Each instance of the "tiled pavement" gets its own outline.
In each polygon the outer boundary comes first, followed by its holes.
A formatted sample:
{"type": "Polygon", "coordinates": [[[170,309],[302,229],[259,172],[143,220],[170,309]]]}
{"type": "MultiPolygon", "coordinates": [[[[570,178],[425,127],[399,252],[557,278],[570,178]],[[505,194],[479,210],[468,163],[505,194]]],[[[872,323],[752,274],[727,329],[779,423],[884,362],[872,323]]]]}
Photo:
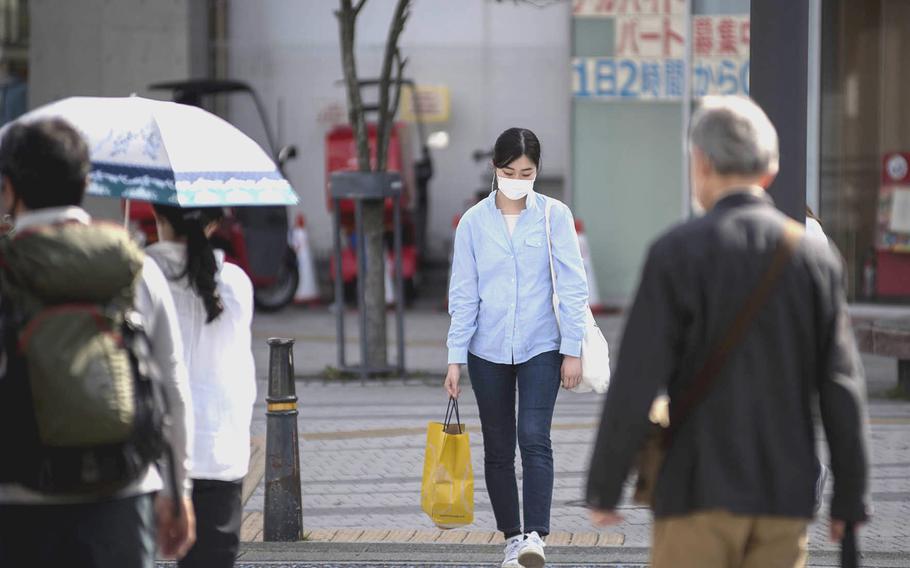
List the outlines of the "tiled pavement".
{"type": "MultiPolygon", "coordinates": [[[[439,386],[405,385],[397,381],[391,384],[362,386],[358,383],[342,386],[299,382],[302,478],[305,530],[351,528],[362,529],[405,528],[426,531],[433,529],[433,525],[420,510],[419,499],[424,446],[427,422],[440,419],[445,410],[445,398],[439,386]]],[[[552,524],[555,531],[551,539],[595,544],[598,536],[583,519],[584,510],[567,502],[579,499],[597,401],[594,397],[562,393],[553,429],[557,471],[552,524]]],[[[472,463],[475,474],[475,521],[471,528],[480,530],[472,539],[486,535],[487,542],[499,542],[489,535],[495,525],[483,479],[482,442],[471,390],[466,388],[462,398],[462,416],[472,440],[472,463]]],[[[261,484],[247,504],[247,511],[261,511],[263,491],[261,484]]],[[[609,544],[623,544],[619,534],[609,533],[609,544]]],[[[309,536],[315,540],[326,540],[326,533],[316,530],[309,536]]],[[[409,538],[398,536],[404,542],[429,536],[413,535],[409,538]]],[[[349,532],[334,537],[355,540],[349,532]]]]}
{"type": "MultiPolygon", "coordinates": [[[[448,318],[438,313],[409,314],[407,333],[409,369],[439,372],[429,378],[360,383],[306,379],[297,382],[300,413],[304,530],[313,542],[447,542],[451,540],[496,542],[495,525],[483,481],[481,436],[472,392],[466,387],[462,398],[462,420],[467,423],[472,440],[472,458],[475,475],[475,523],[463,531],[437,532],[418,507],[426,422],[441,419],[445,409],[445,397],[440,386],[445,357],[443,346],[448,318]]],[[[599,397],[562,392],[557,405],[552,436],[557,470],[552,519],[553,537],[564,544],[648,547],[650,524],[650,512],[627,503],[621,508],[627,522],[602,535],[592,530],[584,510],[570,503],[581,497],[584,473],[601,402],[599,397]]],[[[885,553],[906,553],[910,546],[910,403],[873,398],[871,405],[872,425],[872,498],[875,508],[874,522],[862,531],[862,548],[885,553]]],[[[275,335],[297,337],[296,362],[298,375],[317,376],[326,365],[334,365],[333,324],[327,312],[291,311],[279,316],[256,317],[257,365],[264,380],[265,360],[264,337],[275,335]]],[[[866,358],[871,390],[875,396],[894,385],[893,361],[866,358]]],[[[260,538],[263,489],[261,482],[247,502],[244,535],[249,540],[260,538]]],[[[809,546],[816,551],[834,549],[825,536],[824,521],[813,525],[809,546]]],[[[255,412],[254,436],[265,437],[264,402],[260,401],[255,412]]],[[[601,321],[613,347],[621,324],[615,317],[601,321]]],[[[260,383],[260,400],[265,392],[265,383],[260,383]]]]}

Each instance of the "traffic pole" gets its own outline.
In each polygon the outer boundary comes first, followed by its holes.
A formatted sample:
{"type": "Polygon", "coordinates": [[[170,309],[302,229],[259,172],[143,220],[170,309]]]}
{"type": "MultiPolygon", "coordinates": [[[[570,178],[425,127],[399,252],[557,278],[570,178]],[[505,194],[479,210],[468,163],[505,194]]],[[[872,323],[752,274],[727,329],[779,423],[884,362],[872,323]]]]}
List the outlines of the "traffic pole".
{"type": "Polygon", "coordinates": [[[298,414],[295,390],[293,362],[293,339],[271,338],[267,340],[270,350],[267,405],[267,426],[264,517],[263,538],[265,542],[290,542],[302,540],[302,507],[297,419],[298,414]]]}
{"type": "Polygon", "coordinates": [[[584,224],[580,219],[576,219],[575,224],[579,245],[587,280],[588,290],[588,302],[592,312],[596,314],[605,312],[606,308],[601,300],[597,283],[596,274],[593,267],[589,242],[585,232],[584,224]]]}
{"type": "Polygon", "coordinates": [[[299,280],[297,289],[294,296],[294,302],[298,304],[313,304],[319,302],[319,293],[311,247],[309,241],[304,214],[298,214],[291,235],[292,246],[297,255],[299,280]]]}

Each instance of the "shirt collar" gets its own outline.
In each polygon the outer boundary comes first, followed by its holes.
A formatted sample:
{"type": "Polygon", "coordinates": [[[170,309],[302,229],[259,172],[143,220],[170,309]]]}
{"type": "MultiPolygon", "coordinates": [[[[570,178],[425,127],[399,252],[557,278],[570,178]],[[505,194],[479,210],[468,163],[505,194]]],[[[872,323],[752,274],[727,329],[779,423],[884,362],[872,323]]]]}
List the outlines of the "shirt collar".
{"type": "Polygon", "coordinates": [[[15,229],[19,231],[38,226],[55,224],[69,222],[77,222],[88,225],[91,221],[91,217],[85,210],[80,207],[72,206],[45,208],[26,212],[17,216],[15,220],[15,229]]]}
{"type": "Polygon", "coordinates": [[[729,193],[716,202],[713,208],[715,210],[725,210],[746,205],[767,205],[774,206],[774,199],[765,191],[754,191],[749,188],[741,188],[743,189],[729,193]]]}
{"type": "MultiPolygon", "coordinates": [[[[535,191],[533,191],[528,194],[526,202],[526,210],[531,211],[538,211],[542,212],[546,197],[535,191]]],[[[496,200],[496,191],[492,191],[485,199],[489,208],[495,212],[497,211],[496,200]]]]}

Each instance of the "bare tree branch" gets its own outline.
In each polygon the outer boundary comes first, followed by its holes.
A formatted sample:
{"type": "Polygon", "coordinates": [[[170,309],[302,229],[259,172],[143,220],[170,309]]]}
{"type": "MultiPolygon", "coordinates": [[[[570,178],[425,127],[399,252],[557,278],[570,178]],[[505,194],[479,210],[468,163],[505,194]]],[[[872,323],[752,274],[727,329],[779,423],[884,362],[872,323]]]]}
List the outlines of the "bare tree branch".
{"type": "MultiPolygon", "coordinates": [[[[408,62],[407,58],[402,59],[400,55],[400,51],[396,50],[395,56],[396,68],[396,76],[394,96],[389,110],[390,120],[394,121],[398,111],[401,96],[402,86],[402,81],[404,77],[404,70],[408,62]]],[[[390,133],[391,129],[386,133],[387,137],[390,133]]],[[[415,107],[414,112],[419,112],[415,107]]]]}
{"type": "Polygon", "coordinates": [[[348,102],[349,120],[353,130],[357,148],[358,164],[360,171],[370,171],[370,153],[364,114],[362,96],[357,74],[354,50],[355,40],[355,28],[357,12],[363,5],[366,0],[359,0],[357,11],[352,4],[352,0],[340,0],[340,10],[335,12],[339,22],[342,62],[348,102]]]}
{"type": "Polygon", "coordinates": [[[353,8],[355,17],[357,16],[365,4],[366,4],[367,0],[359,0],[359,1],[355,7],[353,8]]]}
{"type": "Polygon", "coordinates": [[[398,48],[398,41],[410,13],[410,0],[398,0],[390,26],[379,82],[379,120],[377,134],[377,140],[376,167],[377,171],[385,171],[387,163],[388,149],[388,144],[391,128],[391,123],[394,119],[394,114],[390,114],[391,110],[389,96],[392,69],[398,48]]]}

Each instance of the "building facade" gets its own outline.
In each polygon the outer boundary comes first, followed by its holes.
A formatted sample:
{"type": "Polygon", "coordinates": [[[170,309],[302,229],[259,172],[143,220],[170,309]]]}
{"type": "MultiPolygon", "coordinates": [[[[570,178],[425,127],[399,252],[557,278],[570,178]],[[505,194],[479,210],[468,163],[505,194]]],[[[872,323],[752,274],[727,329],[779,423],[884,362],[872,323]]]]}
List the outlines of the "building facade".
{"type": "MultiPolygon", "coordinates": [[[[634,290],[646,246],[657,234],[691,214],[684,127],[699,96],[712,93],[751,94],[770,108],[791,111],[778,125],[785,140],[781,180],[773,190],[782,208],[799,218],[806,204],[819,215],[826,231],[845,257],[852,299],[875,298],[896,302],[910,296],[910,130],[910,57],[910,0],[809,0],[805,2],[732,0],[554,0],[550,1],[416,0],[401,42],[409,79],[447,93],[447,112],[424,133],[449,142],[432,149],[435,171],[429,190],[428,243],[430,256],[444,262],[452,238],[452,219],[489,187],[492,174],[486,155],[499,132],[514,125],[537,131],[544,146],[540,188],[569,202],[586,228],[600,290],[606,301],[623,305],[634,290]]],[[[296,144],[300,156],[288,165],[288,176],[299,194],[317,256],[326,257],[331,246],[330,215],[326,207],[326,134],[346,117],[334,1],[236,0],[5,0],[0,3],[4,121],[31,107],[68,95],[159,95],[146,90],[152,82],[205,76],[246,80],[258,90],[280,143],[296,144]]],[[[361,77],[376,76],[395,0],[370,0],[359,18],[356,47],[361,77]]],[[[255,138],[265,138],[251,104],[226,102],[214,108],[255,138]]],[[[115,204],[93,203],[100,214],[117,215],[115,204]]]]}

